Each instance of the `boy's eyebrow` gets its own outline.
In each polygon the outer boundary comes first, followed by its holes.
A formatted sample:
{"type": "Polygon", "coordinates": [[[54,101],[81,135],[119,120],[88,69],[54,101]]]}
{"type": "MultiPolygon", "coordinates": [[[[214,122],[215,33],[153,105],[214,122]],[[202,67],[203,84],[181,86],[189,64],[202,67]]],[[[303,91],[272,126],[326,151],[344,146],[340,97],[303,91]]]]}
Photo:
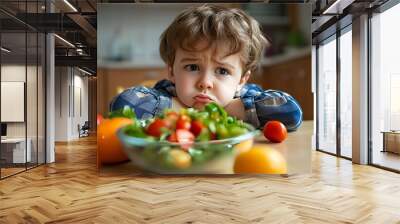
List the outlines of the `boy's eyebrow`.
{"type": "Polygon", "coordinates": [[[232,65],[228,63],[220,62],[213,59],[213,61],[217,63],[218,64],[226,66],[233,70],[236,68],[232,65]]]}
{"type": "Polygon", "coordinates": [[[190,61],[188,62],[192,61],[196,61],[199,59],[192,57],[194,58],[185,57],[187,58],[183,58],[179,61],[182,63],[183,62],[190,61]]]}

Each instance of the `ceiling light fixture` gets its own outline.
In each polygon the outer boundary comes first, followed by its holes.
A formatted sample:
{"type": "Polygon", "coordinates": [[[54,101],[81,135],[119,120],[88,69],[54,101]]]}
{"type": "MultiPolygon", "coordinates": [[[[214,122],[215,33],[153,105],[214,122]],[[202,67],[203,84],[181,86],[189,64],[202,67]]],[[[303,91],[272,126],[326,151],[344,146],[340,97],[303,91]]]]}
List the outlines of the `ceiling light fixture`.
{"type": "Polygon", "coordinates": [[[332,15],[342,14],[344,9],[354,2],[356,0],[337,0],[331,4],[328,8],[324,10],[322,14],[327,15],[331,14],[332,15]]]}
{"type": "Polygon", "coordinates": [[[64,1],[74,12],[78,12],[78,10],[69,2],[67,1],[69,0],[64,0],[64,1]]]}
{"type": "Polygon", "coordinates": [[[78,71],[79,70],[84,73],[90,76],[93,75],[93,74],[89,72],[78,67],[78,71]]]}
{"type": "Polygon", "coordinates": [[[6,48],[2,47],[1,46],[1,51],[3,51],[7,53],[10,53],[12,51],[6,48]]]}
{"type": "Polygon", "coordinates": [[[340,1],[341,0],[337,0],[332,4],[328,7],[328,8],[324,10],[322,14],[329,14],[327,13],[331,14],[332,12],[332,10],[336,9],[337,6],[340,1]]]}
{"type": "Polygon", "coordinates": [[[54,34],[57,38],[61,40],[65,43],[73,48],[75,48],[75,45],[74,45],[65,39],[60,36],[56,34],[54,34]]]}

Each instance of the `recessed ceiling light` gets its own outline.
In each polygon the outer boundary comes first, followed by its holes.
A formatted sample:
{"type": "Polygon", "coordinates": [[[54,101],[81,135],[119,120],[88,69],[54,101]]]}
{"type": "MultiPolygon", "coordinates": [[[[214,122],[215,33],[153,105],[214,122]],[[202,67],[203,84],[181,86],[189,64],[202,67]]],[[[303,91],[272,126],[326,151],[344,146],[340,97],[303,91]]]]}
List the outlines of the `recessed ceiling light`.
{"type": "Polygon", "coordinates": [[[10,53],[12,51],[6,48],[2,47],[1,46],[1,51],[3,51],[7,53],[10,53]]]}
{"type": "Polygon", "coordinates": [[[78,10],[69,2],[67,1],[69,0],[64,0],[64,1],[74,12],[78,12],[78,10]]]}
{"type": "Polygon", "coordinates": [[[53,35],[68,45],[74,48],[75,48],[75,45],[74,45],[65,39],[60,36],[56,34],[53,35]]]}
{"type": "Polygon", "coordinates": [[[78,71],[79,70],[84,73],[89,75],[89,76],[93,75],[93,74],[89,72],[78,67],[78,71]]]}

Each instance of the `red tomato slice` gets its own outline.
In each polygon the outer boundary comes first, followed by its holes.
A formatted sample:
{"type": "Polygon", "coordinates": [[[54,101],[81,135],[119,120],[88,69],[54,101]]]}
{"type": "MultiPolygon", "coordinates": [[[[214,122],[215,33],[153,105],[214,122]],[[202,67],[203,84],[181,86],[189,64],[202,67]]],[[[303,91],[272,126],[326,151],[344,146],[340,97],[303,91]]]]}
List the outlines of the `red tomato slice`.
{"type": "Polygon", "coordinates": [[[157,118],[148,126],[148,127],[146,131],[148,135],[150,135],[156,137],[160,137],[162,133],[161,129],[163,128],[167,128],[167,124],[164,120],[157,118]]]}
{"type": "Polygon", "coordinates": [[[193,120],[191,123],[191,126],[190,131],[197,137],[205,127],[202,122],[197,120],[193,120]]]}
{"type": "Polygon", "coordinates": [[[183,129],[177,129],[176,132],[176,137],[178,142],[182,144],[181,145],[182,148],[187,150],[193,143],[195,139],[195,137],[190,131],[183,129]]]}
{"type": "Polygon", "coordinates": [[[177,141],[180,142],[193,142],[195,140],[195,136],[189,131],[184,129],[177,129],[176,132],[177,141]]]}

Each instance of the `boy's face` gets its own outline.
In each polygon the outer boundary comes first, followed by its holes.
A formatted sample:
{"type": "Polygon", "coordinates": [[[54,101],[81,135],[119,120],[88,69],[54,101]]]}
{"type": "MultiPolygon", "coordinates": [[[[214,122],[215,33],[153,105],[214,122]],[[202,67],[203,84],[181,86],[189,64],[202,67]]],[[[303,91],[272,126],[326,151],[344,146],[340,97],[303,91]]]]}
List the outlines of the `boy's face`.
{"type": "MultiPolygon", "coordinates": [[[[210,47],[202,51],[188,51],[178,48],[176,52],[173,66],[169,68],[169,77],[171,81],[175,83],[176,89],[177,97],[186,107],[193,107],[197,109],[202,109],[205,104],[213,101],[222,106],[226,106],[233,98],[236,91],[240,89],[248,80],[250,72],[243,73],[242,63],[240,57],[240,53],[238,53],[227,56],[229,52],[225,44],[218,44],[218,46],[214,44],[210,47]]],[[[196,49],[204,49],[207,43],[201,42],[196,45],[196,49]]]]}

